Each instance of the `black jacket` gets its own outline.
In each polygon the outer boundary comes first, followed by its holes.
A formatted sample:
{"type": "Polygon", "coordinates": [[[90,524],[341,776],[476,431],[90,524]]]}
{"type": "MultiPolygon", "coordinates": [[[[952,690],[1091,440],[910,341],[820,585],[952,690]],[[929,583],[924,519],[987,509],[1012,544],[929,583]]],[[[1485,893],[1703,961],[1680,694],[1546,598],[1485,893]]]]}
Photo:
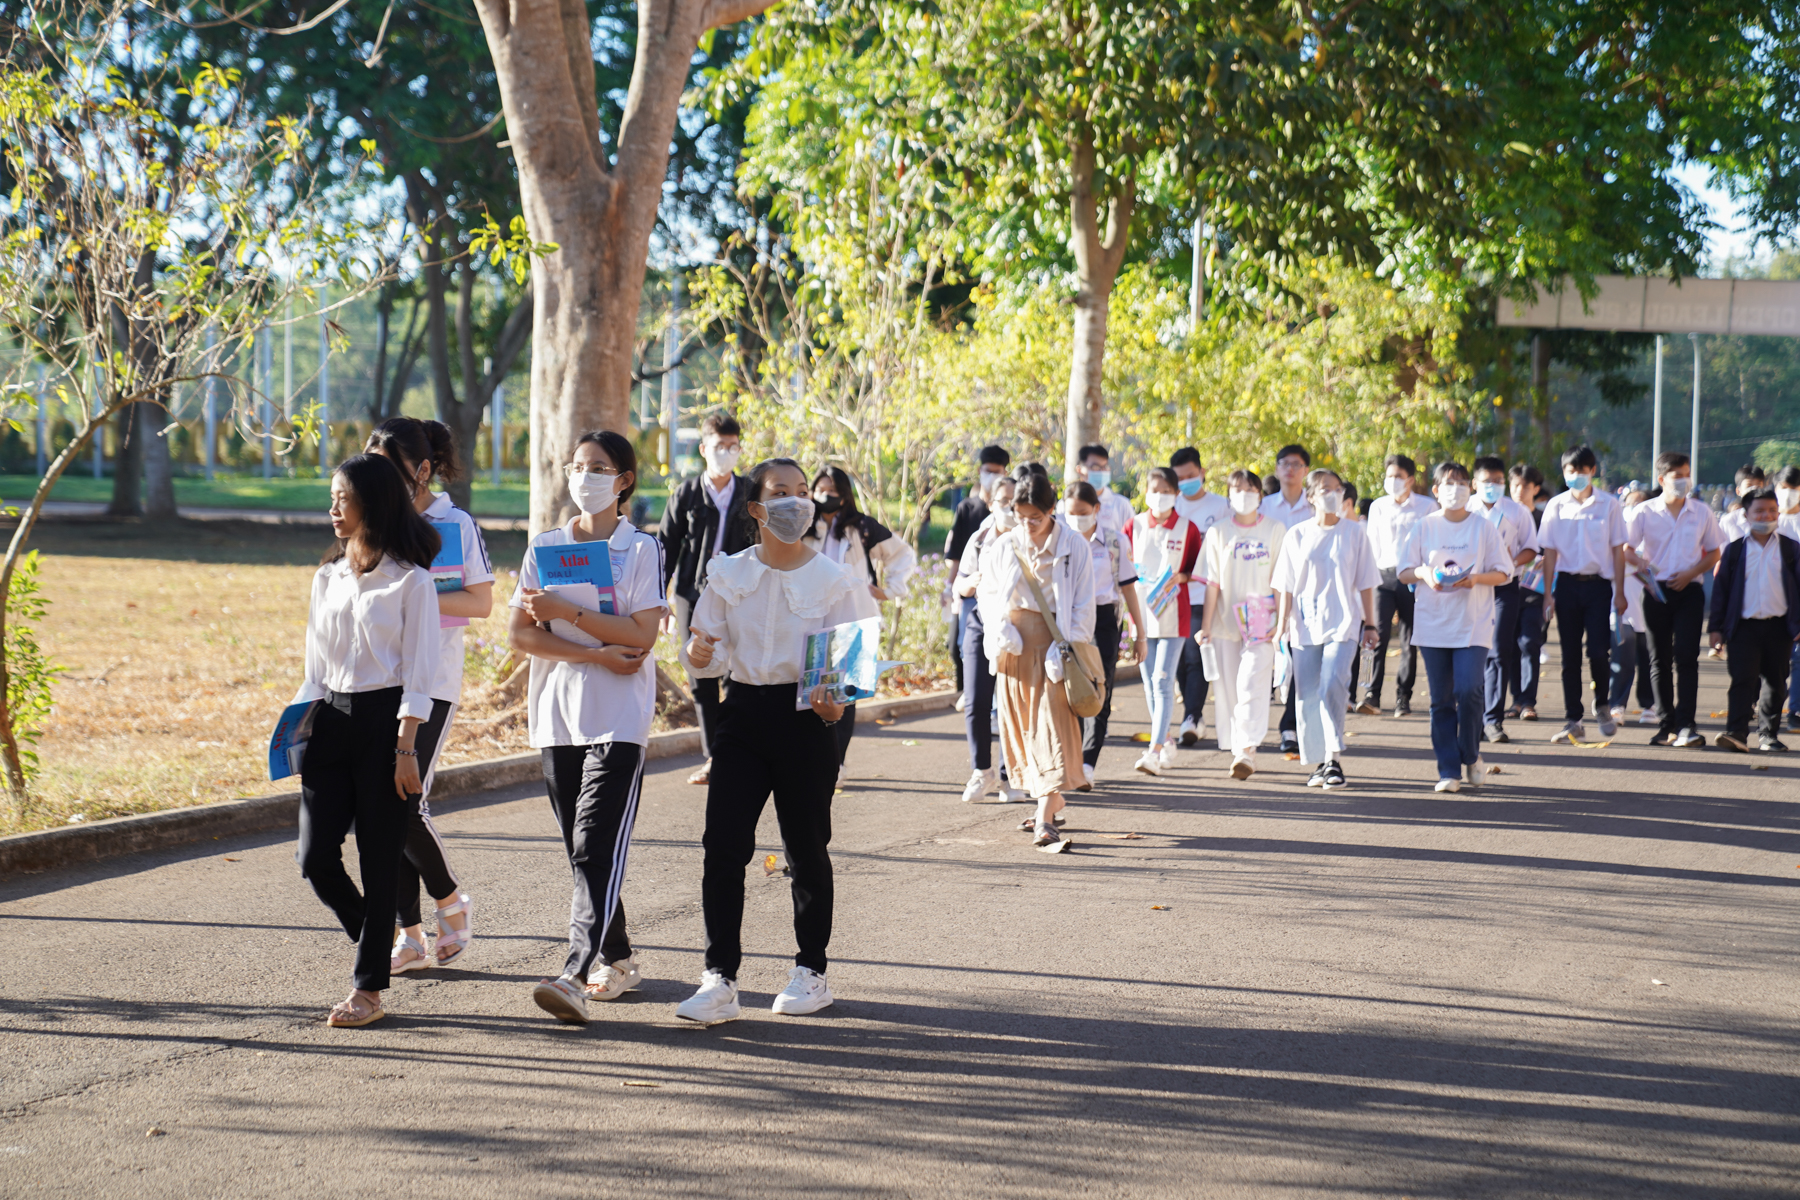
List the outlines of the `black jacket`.
{"type": "Polygon", "coordinates": [[[946,546],[946,556],[953,562],[959,562],[969,540],[990,513],[989,507],[980,494],[976,493],[964,498],[955,508],[950,536],[946,546]]]}
{"type": "Polygon", "coordinates": [[[658,531],[662,545],[666,588],[690,603],[696,603],[706,581],[707,568],[713,556],[715,545],[725,554],[734,554],[752,545],[752,523],[746,511],[748,484],[744,476],[734,475],[735,484],[727,513],[722,518],[700,476],[680,483],[670,498],[658,531]]]}
{"type": "MultiPolygon", "coordinates": [[[[1712,591],[1709,631],[1720,633],[1728,643],[1742,615],[1746,570],[1746,545],[1751,535],[1727,543],[1720,560],[1712,591]]],[[[1800,637],[1800,544],[1782,534],[1774,534],[1781,555],[1781,575],[1787,605],[1786,622],[1790,637],[1800,637]]]]}

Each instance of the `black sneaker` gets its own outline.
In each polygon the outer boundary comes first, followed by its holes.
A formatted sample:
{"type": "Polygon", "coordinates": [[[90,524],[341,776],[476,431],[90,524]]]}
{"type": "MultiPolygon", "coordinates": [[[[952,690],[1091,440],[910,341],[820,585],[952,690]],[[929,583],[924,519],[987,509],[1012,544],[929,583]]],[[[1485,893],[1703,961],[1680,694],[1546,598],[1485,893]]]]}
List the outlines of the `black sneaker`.
{"type": "Polygon", "coordinates": [[[1347,781],[1339,764],[1335,760],[1325,763],[1322,769],[1323,777],[1321,787],[1326,790],[1330,790],[1346,786],[1347,781]]]}
{"type": "Polygon", "coordinates": [[[1305,785],[1310,788],[1324,788],[1328,764],[1322,763],[1312,772],[1305,785]]]}
{"type": "Polygon", "coordinates": [[[1487,725],[1484,730],[1484,739],[1490,743],[1505,744],[1511,741],[1501,725],[1487,725]]]}
{"type": "Polygon", "coordinates": [[[1396,704],[1393,714],[1393,718],[1406,718],[1411,716],[1411,711],[1410,702],[1401,702],[1396,704]]]}
{"type": "Polygon", "coordinates": [[[1748,752],[1748,746],[1746,736],[1728,731],[1717,735],[1715,739],[1715,744],[1738,752],[1748,752]]]}
{"type": "Polygon", "coordinates": [[[1800,712],[1796,712],[1788,714],[1788,730],[1796,732],[1800,732],[1800,712]]]}
{"type": "Polygon", "coordinates": [[[1283,737],[1279,745],[1279,752],[1285,757],[1291,760],[1298,758],[1299,748],[1297,740],[1291,737],[1283,737]]]}
{"type": "Polygon", "coordinates": [[[1674,744],[1675,736],[1675,731],[1667,728],[1660,728],[1653,734],[1648,743],[1653,746],[1670,746],[1674,744]]]}
{"type": "Polygon", "coordinates": [[[1759,750],[1763,752],[1786,752],[1789,748],[1776,737],[1766,735],[1759,738],[1759,750]]]}

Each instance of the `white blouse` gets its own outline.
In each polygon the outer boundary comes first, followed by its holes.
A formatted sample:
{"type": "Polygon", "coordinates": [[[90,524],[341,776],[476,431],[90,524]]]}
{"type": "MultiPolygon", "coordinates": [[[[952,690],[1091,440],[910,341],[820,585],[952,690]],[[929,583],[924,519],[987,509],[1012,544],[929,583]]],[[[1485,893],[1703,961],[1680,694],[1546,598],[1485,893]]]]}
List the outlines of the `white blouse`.
{"type": "Polygon", "coordinates": [[[718,638],[710,664],[697,668],[687,660],[686,645],[682,649],[682,661],[694,678],[728,677],[752,686],[795,684],[801,679],[805,636],[840,624],[879,615],[875,600],[847,568],[818,553],[795,570],[775,571],[763,563],[757,546],[714,561],[689,626],[718,638]]]}
{"type": "Polygon", "coordinates": [[[358,577],[348,558],[320,566],[314,577],[306,637],[305,678],[291,703],[324,699],[329,692],[352,693],[375,691],[397,686],[404,688],[399,716],[429,719],[432,711],[431,688],[438,675],[441,649],[437,595],[430,571],[385,557],[372,571],[358,577]]]}

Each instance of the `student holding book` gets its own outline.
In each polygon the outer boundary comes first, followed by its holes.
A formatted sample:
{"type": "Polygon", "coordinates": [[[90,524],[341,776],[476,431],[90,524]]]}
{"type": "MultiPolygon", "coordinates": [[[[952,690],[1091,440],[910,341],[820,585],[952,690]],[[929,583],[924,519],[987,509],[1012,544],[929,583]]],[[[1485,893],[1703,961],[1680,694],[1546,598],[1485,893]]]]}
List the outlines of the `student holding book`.
{"type": "Polygon", "coordinates": [[[1178,516],[1179,480],[1173,468],[1159,467],[1151,470],[1146,483],[1146,511],[1137,514],[1125,528],[1144,593],[1145,634],[1149,647],[1139,666],[1150,716],[1150,746],[1134,765],[1143,774],[1158,775],[1174,766],[1174,745],[1169,736],[1174,710],[1179,662],[1184,644],[1192,634],[1192,611],[1187,586],[1195,571],[1203,538],[1195,524],[1178,516]]]}
{"type": "Polygon", "coordinates": [[[548,796],[562,835],[573,881],[568,954],[560,977],[541,981],[532,991],[533,1001],[561,1022],[587,1023],[589,999],[612,1000],[635,988],[641,980],[626,934],[621,896],[655,699],[655,674],[650,654],[666,612],[660,544],[620,515],[635,489],[636,454],[629,439],[606,429],[582,434],[565,469],[579,516],[534,538],[523,561],[508,630],[513,648],[530,656],[528,704],[530,743],[540,751],[548,796]]]}
{"type": "Polygon", "coordinates": [[[834,726],[846,709],[837,692],[822,684],[801,695],[807,635],[877,615],[874,598],[852,572],[806,545],[803,537],[814,521],[814,503],[807,477],[792,459],[778,458],[758,463],[745,480],[747,511],[758,529],[754,546],[714,562],[693,613],[683,657],[695,679],[728,679],[721,726],[715,739],[703,837],[702,904],[706,935],[705,966],[699,990],[675,1009],[678,1018],[709,1024],[741,1016],[736,982],[742,958],[741,939],[745,868],[754,856],[757,823],[772,795],[789,866],[798,952],[786,986],[773,1003],[776,1014],[805,1016],[834,1002],[826,977],[834,895],[829,846],[838,757],[834,726]]]}
{"type": "Polygon", "coordinates": [[[307,881],[357,944],[352,994],[329,1011],[327,1025],[361,1027],[385,1016],[380,994],[390,984],[393,902],[410,812],[417,811],[422,791],[416,734],[432,713],[431,689],[438,677],[441,645],[437,596],[429,566],[439,552],[439,536],[412,505],[407,482],[392,462],[378,455],[361,454],[340,464],[331,479],[331,524],[337,540],[314,577],[306,634],[305,677],[292,703],[315,702],[310,735],[302,757],[298,860],[307,881]],[[341,844],[355,826],[362,893],[344,869],[341,844]]]}
{"type": "Polygon", "coordinates": [[[390,962],[391,973],[408,973],[448,964],[463,956],[472,941],[472,902],[449,865],[445,848],[429,813],[429,795],[436,763],[460,698],[464,663],[464,629],[471,619],[485,618],[491,610],[494,577],[484,541],[473,518],[446,495],[431,492],[433,479],[448,484],[458,472],[451,430],[439,422],[399,416],[381,423],[368,438],[364,452],[382,455],[397,466],[409,487],[414,508],[439,533],[441,547],[431,569],[438,592],[441,640],[438,676],[431,687],[432,713],[416,735],[423,789],[416,811],[409,813],[405,852],[399,867],[397,890],[397,934],[390,962]],[[432,954],[426,954],[422,924],[421,880],[436,904],[438,933],[432,954]]]}
{"type": "Polygon", "coordinates": [[[1234,755],[1229,774],[1240,781],[1254,774],[1256,752],[1268,731],[1278,606],[1271,581],[1287,529],[1281,522],[1259,512],[1263,483],[1255,473],[1240,469],[1230,474],[1227,499],[1234,517],[1215,525],[1205,541],[1204,571],[1208,584],[1199,637],[1200,651],[1216,656],[1216,725],[1221,746],[1234,755]]]}

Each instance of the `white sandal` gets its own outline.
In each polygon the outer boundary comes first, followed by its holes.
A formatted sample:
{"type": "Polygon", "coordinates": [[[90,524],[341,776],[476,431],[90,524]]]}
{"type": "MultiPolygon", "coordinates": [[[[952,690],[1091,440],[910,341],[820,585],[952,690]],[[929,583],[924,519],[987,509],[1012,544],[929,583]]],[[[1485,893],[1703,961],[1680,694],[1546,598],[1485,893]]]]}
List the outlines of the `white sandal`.
{"type": "Polygon", "coordinates": [[[435,965],[444,966],[456,961],[465,953],[472,941],[473,927],[471,897],[465,892],[458,891],[456,902],[437,910],[438,922],[438,932],[435,943],[435,965]],[[465,920],[464,928],[460,930],[449,927],[444,918],[461,914],[465,920]],[[442,952],[447,948],[452,951],[447,957],[442,952]]]}
{"type": "Polygon", "coordinates": [[[434,965],[434,960],[428,955],[422,942],[401,930],[397,935],[391,954],[390,974],[398,974],[421,971],[434,965]],[[403,951],[408,949],[412,950],[418,957],[402,962],[400,957],[403,951]]]}

